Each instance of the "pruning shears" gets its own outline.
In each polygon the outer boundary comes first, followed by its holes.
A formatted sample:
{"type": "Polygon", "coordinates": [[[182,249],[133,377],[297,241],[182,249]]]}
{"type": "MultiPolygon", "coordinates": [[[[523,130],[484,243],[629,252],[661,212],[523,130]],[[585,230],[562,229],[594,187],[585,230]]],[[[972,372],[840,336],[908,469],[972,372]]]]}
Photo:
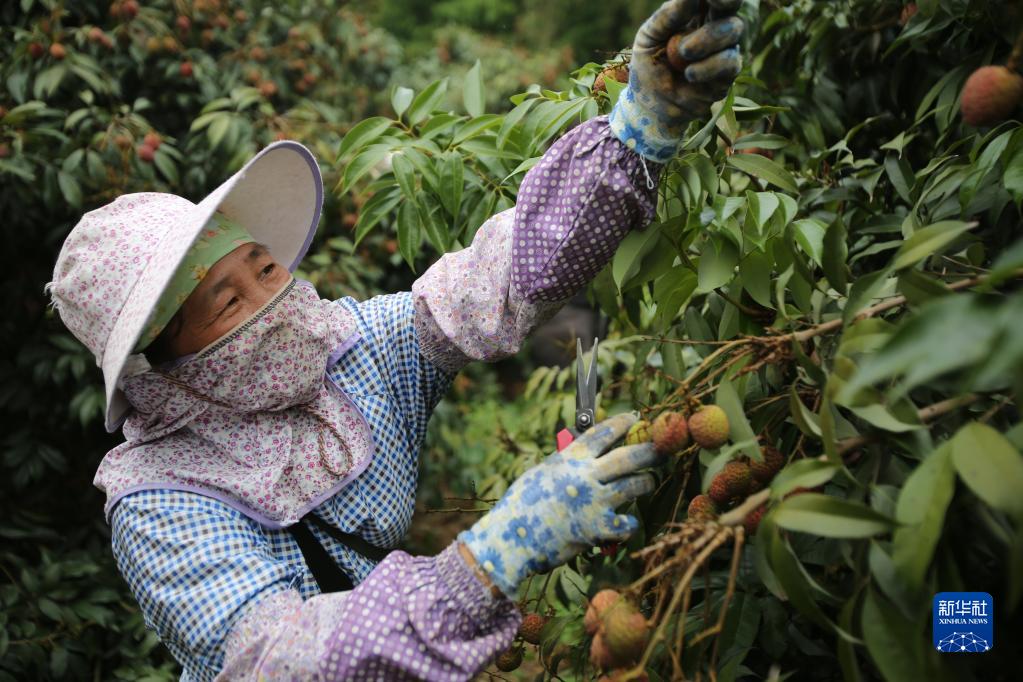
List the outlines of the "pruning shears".
{"type": "Polygon", "coordinates": [[[580,435],[594,425],[595,421],[596,400],[598,379],[597,361],[598,339],[594,338],[594,343],[591,349],[592,353],[588,368],[584,368],[581,339],[577,338],[577,363],[575,427],[567,427],[556,433],[557,445],[557,450],[561,451],[570,444],[580,435]]]}

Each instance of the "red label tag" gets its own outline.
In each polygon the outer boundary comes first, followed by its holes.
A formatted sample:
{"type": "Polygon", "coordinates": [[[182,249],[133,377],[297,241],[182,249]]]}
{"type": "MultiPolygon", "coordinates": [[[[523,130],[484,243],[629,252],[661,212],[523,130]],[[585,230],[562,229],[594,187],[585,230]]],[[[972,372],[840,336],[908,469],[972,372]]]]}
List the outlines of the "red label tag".
{"type": "Polygon", "coordinates": [[[574,441],[574,435],[567,429],[563,429],[562,431],[558,432],[556,436],[557,440],[557,450],[561,451],[574,441]]]}

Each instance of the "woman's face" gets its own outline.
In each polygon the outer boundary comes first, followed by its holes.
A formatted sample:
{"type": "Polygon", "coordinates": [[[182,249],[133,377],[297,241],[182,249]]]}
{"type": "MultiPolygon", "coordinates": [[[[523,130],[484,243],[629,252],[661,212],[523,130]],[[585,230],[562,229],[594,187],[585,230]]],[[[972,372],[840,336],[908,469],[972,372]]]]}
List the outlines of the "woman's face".
{"type": "Polygon", "coordinates": [[[256,243],[248,243],[237,248],[220,259],[186,300],[179,311],[180,323],[168,328],[170,334],[165,345],[172,357],[177,358],[199,351],[231,330],[266,304],[291,278],[288,270],[276,262],[264,246],[256,243]]]}

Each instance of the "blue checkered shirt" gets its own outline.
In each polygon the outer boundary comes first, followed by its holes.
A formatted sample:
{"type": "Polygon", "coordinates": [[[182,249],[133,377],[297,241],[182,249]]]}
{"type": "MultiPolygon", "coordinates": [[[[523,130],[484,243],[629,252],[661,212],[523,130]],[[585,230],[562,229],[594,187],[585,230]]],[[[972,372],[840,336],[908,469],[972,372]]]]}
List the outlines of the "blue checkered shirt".
{"type": "MultiPolygon", "coordinates": [[[[113,552],[119,567],[141,607],[147,625],[155,630],[184,669],[182,680],[212,680],[223,665],[225,640],[249,601],[276,592],[296,587],[306,599],[320,592],[296,542],[287,531],[267,529],[223,502],[195,493],[167,490],[150,490],[132,493],[118,502],[111,515],[113,552]]],[[[376,441],[375,457],[359,478],[314,510],[317,515],[343,531],[357,534],[379,547],[393,547],[404,537],[413,514],[418,472],[418,457],[431,411],[448,387],[453,375],[440,370],[421,354],[413,323],[411,292],[376,297],[362,303],[347,298],[337,302],[353,312],[362,337],[328,372],[366,417],[376,441]]],[[[313,527],[312,531],[357,585],[376,565],[313,527]]]]}

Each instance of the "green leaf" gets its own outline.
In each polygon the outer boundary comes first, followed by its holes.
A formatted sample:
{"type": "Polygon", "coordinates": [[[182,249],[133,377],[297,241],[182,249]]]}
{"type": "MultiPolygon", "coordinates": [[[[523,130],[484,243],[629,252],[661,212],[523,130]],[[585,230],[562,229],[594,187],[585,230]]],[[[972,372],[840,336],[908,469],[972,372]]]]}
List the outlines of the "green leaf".
{"type": "Polygon", "coordinates": [[[494,114],[486,114],[470,120],[460,127],[458,131],[453,138],[452,143],[457,145],[464,141],[472,138],[483,133],[492,128],[502,121],[502,117],[494,114]]]}
{"type": "Polygon", "coordinates": [[[357,152],[380,137],[382,133],[392,125],[393,121],[384,117],[374,117],[362,121],[352,128],[343,138],[336,159],[339,161],[357,152]]]}
{"type": "Polygon", "coordinates": [[[861,277],[854,282],[849,292],[847,301],[843,311],[843,322],[847,325],[865,308],[870,305],[886,283],[891,270],[885,269],[861,277]]]}
{"type": "Polygon", "coordinates": [[[338,189],[340,193],[347,192],[365,175],[387,157],[391,146],[387,144],[376,144],[364,148],[346,166],[338,189]]]}
{"type": "Polygon", "coordinates": [[[941,535],[947,508],[953,496],[955,488],[955,475],[951,456],[952,448],[946,443],[930,454],[910,475],[904,483],[898,499],[895,515],[898,522],[904,525],[894,532],[892,559],[897,571],[910,587],[918,590],[923,587],[926,573],[941,535]]]}
{"type": "Polygon", "coordinates": [[[861,627],[868,652],[886,680],[930,680],[921,657],[923,617],[915,623],[905,617],[872,589],[869,589],[863,607],[861,618],[861,627]]]}
{"type": "Polygon", "coordinates": [[[826,230],[824,224],[814,219],[803,219],[792,222],[792,228],[796,239],[800,246],[811,259],[820,265],[823,261],[823,242],[826,230]]]}
{"type": "Polygon", "coordinates": [[[439,184],[439,197],[444,207],[453,219],[457,220],[461,204],[464,182],[464,162],[460,154],[456,152],[449,152],[444,155],[440,165],[439,184]]]}
{"type": "Polygon", "coordinates": [[[655,226],[651,226],[646,229],[630,231],[619,245],[612,262],[612,278],[619,290],[638,270],[644,256],[651,251],[658,242],[659,231],[655,226]]]}
{"type": "Polygon", "coordinates": [[[742,451],[754,461],[761,461],[762,457],[756,436],[745,414],[742,401],[730,380],[720,381],[716,394],[716,404],[724,410],[728,418],[730,430],[730,440],[734,443],[743,443],[742,451]]]}
{"type": "Polygon", "coordinates": [[[821,430],[816,415],[811,412],[804,404],[800,398],[796,389],[796,384],[792,384],[790,388],[789,397],[789,401],[790,413],[797,426],[802,433],[812,438],[820,440],[821,436],[821,430]]]}
{"type": "Polygon", "coordinates": [[[447,224],[440,215],[443,211],[440,205],[431,199],[419,203],[417,207],[422,224],[425,229],[427,239],[430,243],[440,254],[447,251],[450,238],[450,232],[447,224]]]}
{"type": "Polygon", "coordinates": [[[1018,521],[1023,521],[1023,457],[1001,433],[984,424],[973,422],[960,429],[951,441],[952,460],[959,475],[967,486],[984,502],[994,508],[1012,515],[1018,521]]]}
{"type": "Polygon", "coordinates": [[[415,126],[429,116],[445,97],[448,83],[448,78],[443,78],[432,83],[418,95],[414,99],[408,111],[408,120],[410,125],[415,126]]]}
{"type": "Polygon", "coordinates": [[[419,213],[415,205],[411,199],[406,198],[399,209],[397,220],[397,234],[399,251],[408,265],[415,271],[415,258],[419,251],[422,241],[422,225],[419,213]]]}
{"type": "Polygon", "coordinates": [[[846,292],[848,284],[847,274],[848,270],[847,262],[848,254],[846,226],[840,214],[827,228],[823,240],[822,267],[830,285],[842,295],[846,292]]]}
{"type": "Polygon", "coordinates": [[[840,469],[836,464],[816,459],[801,459],[793,462],[784,467],[771,482],[770,487],[772,499],[780,499],[790,492],[798,488],[813,488],[824,484],[831,480],[840,469]]]}
{"type": "Polygon", "coordinates": [[[355,244],[358,245],[368,232],[385,217],[386,217],[402,198],[401,193],[393,189],[389,191],[380,191],[373,195],[360,210],[359,219],[355,227],[355,244]]]}
{"type": "Polygon", "coordinates": [[[404,154],[400,153],[392,156],[391,161],[392,171],[399,186],[406,199],[412,203],[418,200],[416,188],[415,173],[412,164],[404,154]]]}
{"type": "Polygon", "coordinates": [[[901,198],[908,203],[912,203],[911,193],[915,180],[912,170],[907,161],[899,156],[894,154],[889,154],[885,160],[885,170],[893,186],[901,198]]]}
{"type": "Polygon", "coordinates": [[[179,176],[178,171],[173,159],[167,152],[164,144],[154,153],[154,164],[167,181],[173,185],[179,184],[179,176]]]}
{"type": "Polygon", "coordinates": [[[903,245],[895,255],[892,268],[896,270],[914,266],[921,260],[937,253],[957,239],[962,234],[978,224],[959,221],[942,221],[916,231],[903,245]]]}
{"type": "Polygon", "coordinates": [[[700,292],[709,292],[731,281],[734,276],[734,270],[739,261],[739,252],[731,241],[718,234],[711,234],[704,243],[699,260],[698,276],[700,292]]]}
{"type": "Polygon", "coordinates": [[[476,117],[480,116],[484,113],[485,107],[484,85],[481,68],[481,64],[478,58],[475,63],[466,75],[463,87],[463,99],[466,110],[471,116],[476,117]]]}
{"type": "Polygon", "coordinates": [[[788,599],[797,610],[822,627],[830,629],[831,624],[812,596],[811,586],[804,569],[788,542],[779,532],[774,520],[774,510],[770,510],[762,520],[758,532],[758,539],[762,539],[766,545],[766,553],[770,568],[788,599]]]}
{"type": "Polygon", "coordinates": [[[398,86],[393,91],[391,97],[391,104],[396,116],[400,119],[401,115],[407,110],[413,99],[414,95],[414,91],[409,87],[398,86]]]}
{"type": "Polygon", "coordinates": [[[861,504],[826,495],[813,493],[805,493],[788,498],[781,502],[774,512],[775,522],[779,527],[826,537],[843,538],[865,538],[890,531],[895,526],[892,520],[861,504]]]}
{"type": "Polygon", "coordinates": [[[81,207],[82,201],[82,192],[79,184],[76,178],[71,174],[61,170],[57,177],[60,190],[68,204],[76,208],[81,207]]]}
{"type": "Polygon", "coordinates": [[[758,154],[737,154],[728,157],[727,161],[729,165],[749,174],[762,179],[786,191],[798,194],[798,188],[792,175],[783,167],[772,160],[758,154]]]}

